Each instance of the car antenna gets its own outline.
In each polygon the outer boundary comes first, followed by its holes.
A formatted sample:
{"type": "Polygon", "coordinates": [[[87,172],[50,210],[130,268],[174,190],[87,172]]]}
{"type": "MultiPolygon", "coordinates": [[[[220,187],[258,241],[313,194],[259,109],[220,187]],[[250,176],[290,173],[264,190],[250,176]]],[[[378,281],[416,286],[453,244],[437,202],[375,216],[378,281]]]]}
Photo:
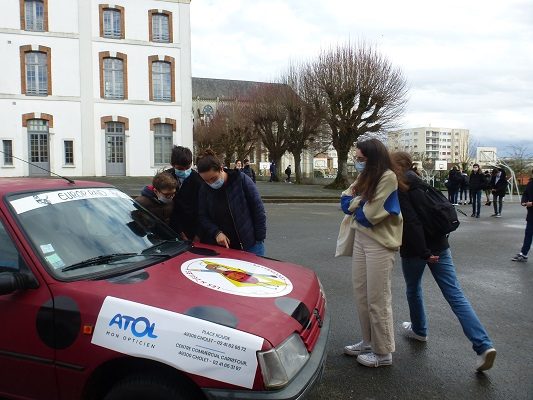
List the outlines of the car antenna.
{"type": "Polygon", "coordinates": [[[65,177],[49,170],[41,167],[35,164],[23,159],[17,157],[9,153],[3,152],[5,151],[0,150],[0,153],[2,153],[33,166],[50,173],[59,177],[67,181],[71,184],[75,184],[75,181],[67,177],[65,177]]]}

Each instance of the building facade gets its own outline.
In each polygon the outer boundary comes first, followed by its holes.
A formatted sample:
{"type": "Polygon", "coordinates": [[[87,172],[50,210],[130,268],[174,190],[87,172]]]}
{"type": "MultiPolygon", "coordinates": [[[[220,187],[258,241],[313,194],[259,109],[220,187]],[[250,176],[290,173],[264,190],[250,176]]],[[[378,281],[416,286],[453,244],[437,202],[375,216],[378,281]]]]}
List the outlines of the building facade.
{"type": "Polygon", "coordinates": [[[169,164],[171,149],[174,143],[192,148],[190,27],[190,0],[116,0],[112,5],[95,0],[8,0],[2,2],[0,18],[0,51],[2,55],[0,86],[0,117],[3,123],[0,129],[0,176],[34,176],[49,175],[48,170],[61,175],[74,176],[149,176],[169,164]],[[29,160],[34,166],[17,159],[29,160]]]}
{"type": "Polygon", "coordinates": [[[398,130],[400,131],[389,132],[387,146],[390,150],[405,151],[411,154],[416,158],[424,159],[445,161],[449,164],[463,163],[470,159],[469,138],[469,129],[425,127],[398,130]]]}
{"type": "MultiPolygon", "coordinates": [[[[208,123],[221,105],[236,101],[240,101],[247,98],[250,92],[267,83],[263,82],[220,79],[192,77],[192,93],[193,113],[195,124],[208,123]]],[[[254,152],[248,157],[252,166],[259,175],[267,175],[269,170],[270,158],[267,150],[259,139],[257,143],[254,147],[254,152]]],[[[312,176],[313,170],[313,153],[305,149],[301,159],[301,170],[304,177],[312,176]]],[[[281,158],[281,171],[284,171],[287,166],[291,165],[294,172],[294,157],[288,152],[281,158]]]]}

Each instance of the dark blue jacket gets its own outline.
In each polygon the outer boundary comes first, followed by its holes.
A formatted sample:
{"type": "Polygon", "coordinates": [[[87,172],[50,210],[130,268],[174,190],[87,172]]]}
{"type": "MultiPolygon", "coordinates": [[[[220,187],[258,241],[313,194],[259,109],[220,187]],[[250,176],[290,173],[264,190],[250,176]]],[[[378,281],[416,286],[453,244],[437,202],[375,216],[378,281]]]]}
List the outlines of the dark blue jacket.
{"type": "MultiPolygon", "coordinates": [[[[240,241],[240,246],[244,251],[255,245],[256,241],[263,241],[266,236],[266,215],[262,200],[253,181],[245,174],[237,170],[232,170],[224,169],[228,175],[228,179],[222,188],[218,189],[225,191],[232,219],[240,241]]],[[[199,223],[202,230],[202,241],[211,244],[216,244],[216,235],[221,231],[215,219],[215,190],[205,183],[200,187],[199,200],[199,223]]]]}
{"type": "MultiPolygon", "coordinates": [[[[522,195],[521,199],[521,203],[532,202],[533,202],[533,178],[530,178],[530,179],[522,195]]],[[[528,207],[527,210],[527,215],[526,220],[529,222],[533,222],[533,207],[528,207]]]]}

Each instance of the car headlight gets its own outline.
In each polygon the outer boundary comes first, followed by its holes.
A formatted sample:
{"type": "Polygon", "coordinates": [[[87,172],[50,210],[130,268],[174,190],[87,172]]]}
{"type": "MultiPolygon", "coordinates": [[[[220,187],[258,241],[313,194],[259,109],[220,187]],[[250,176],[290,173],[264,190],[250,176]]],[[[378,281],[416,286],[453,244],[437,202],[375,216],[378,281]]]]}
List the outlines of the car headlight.
{"type": "Polygon", "coordinates": [[[267,389],[278,389],[286,385],[301,369],[305,364],[309,358],[309,354],[303,342],[298,334],[294,333],[278,346],[270,350],[262,352],[258,352],[258,360],[260,365],[264,383],[267,389]]]}

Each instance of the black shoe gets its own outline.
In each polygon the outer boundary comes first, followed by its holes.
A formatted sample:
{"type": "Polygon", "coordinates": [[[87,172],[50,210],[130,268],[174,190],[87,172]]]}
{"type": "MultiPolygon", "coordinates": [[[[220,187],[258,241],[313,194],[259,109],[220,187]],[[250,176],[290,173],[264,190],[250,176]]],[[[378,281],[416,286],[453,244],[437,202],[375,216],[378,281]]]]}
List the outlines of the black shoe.
{"type": "Polygon", "coordinates": [[[472,213],[470,217],[475,217],[475,213],[472,213]]]}
{"type": "Polygon", "coordinates": [[[486,206],[490,206],[491,205],[491,201],[489,201],[485,203],[486,206]]]}
{"type": "Polygon", "coordinates": [[[480,215],[478,214],[477,213],[476,218],[480,218],[480,215]]]}

